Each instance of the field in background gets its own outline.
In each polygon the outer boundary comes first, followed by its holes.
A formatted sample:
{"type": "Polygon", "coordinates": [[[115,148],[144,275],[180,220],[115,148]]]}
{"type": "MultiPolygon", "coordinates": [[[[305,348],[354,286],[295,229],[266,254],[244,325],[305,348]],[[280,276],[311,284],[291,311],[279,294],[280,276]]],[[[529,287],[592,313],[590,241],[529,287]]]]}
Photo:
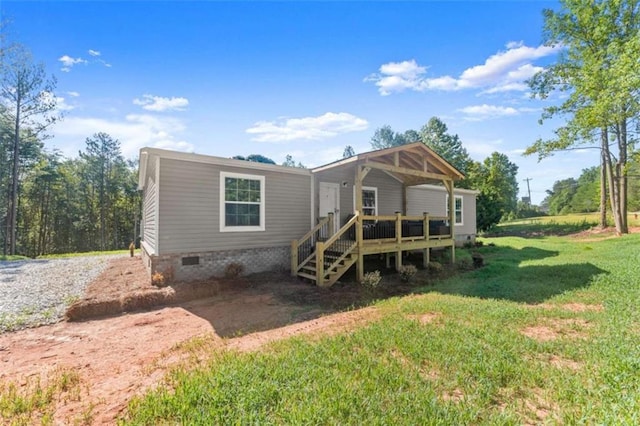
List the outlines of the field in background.
{"type": "MultiPolygon", "coordinates": [[[[552,235],[566,235],[583,231],[599,226],[599,213],[581,213],[556,216],[544,216],[521,219],[501,223],[489,231],[484,234],[487,236],[499,236],[512,235],[529,236],[552,235]]],[[[628,227],[640,227],[640,212],[636,213],[628,213],[628,227]]],[[[614,227],[613,221],[610,214],[608,216],[608,226],[614,227]]]]}

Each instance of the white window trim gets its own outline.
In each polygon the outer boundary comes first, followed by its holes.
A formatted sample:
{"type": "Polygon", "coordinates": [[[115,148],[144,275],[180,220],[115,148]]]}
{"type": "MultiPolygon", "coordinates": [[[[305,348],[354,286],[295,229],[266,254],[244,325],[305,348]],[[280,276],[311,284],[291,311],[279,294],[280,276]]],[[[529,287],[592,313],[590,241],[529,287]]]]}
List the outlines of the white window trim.
{"type": "Polygon", "coordinates": [[[219,210],[220,232],[248,232],[265,231],[265,176],[259,175],[244,174],[220,171],[220,184],[219,195],[220,205],[219,210]],[[228,177],[242,179],[256,180],[260,181],[260,226],[225,226],[226,217],[225,207],[226,201],[225,194],[226,178],[228,177]]]}
{"type": "MultiPolygon", "coordinates": [[[[369,190],[374,192],[375,200],[374,212],[374,216],[378,216],[378,202],[379,200],[378,195],[378,191],[377,187],[363,186],[362,185],[362,190],[369,190]]],[[[356,187],[354,184],[353,189],[353,211],[357,210],[356,209],[356,187]]],[[[361,213],[364,215],[363,211],[361,213]]]]}
{"type": "MultiPolygon", "coordinates": [[[[464,226],[464,200],[463,196],[459,195],[454,195],[454,210],[455,208],[455,200],[459,199],[460,201],[460,222],[455,221],[455,226],[464,226]]],[[[449,194],[446,194],[446,212],[447,218],[449,215],[449,194]]],[[[456,217],[454,213],[454,220],[456,220],[456,217]]]]}

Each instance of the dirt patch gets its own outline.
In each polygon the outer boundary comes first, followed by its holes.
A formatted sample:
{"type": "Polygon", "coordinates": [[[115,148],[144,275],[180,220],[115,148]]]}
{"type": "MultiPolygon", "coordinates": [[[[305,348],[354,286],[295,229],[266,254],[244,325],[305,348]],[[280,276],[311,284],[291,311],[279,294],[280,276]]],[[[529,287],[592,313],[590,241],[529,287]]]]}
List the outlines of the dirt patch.
{"type": "MultiPolygon", "coordinates": [[[[604,228],[600,227],[595,227],[576,233],[570,235],[570,237],[581,241],[582,242],[595,242],[618,237],[622,236],[616,231],[615,227],[608,227],[604,228]]],[[[629,227],[628,229],[629,233],[640,233],[640,227],[629,227]]]]}
{"type": "Polygon", "coordinates": [[[521,330],[521,333],[526,336],[535,340],[542,342],[554,340],[561,338],[567,338],[574,339],[587,337],[587,331],[592,325],[591,323],[583,319],[549,319],[544,323],[546,324],[530,326],[521,330]]]}
{"type": "Polygon", "coordinates": [[[441,397],[444,401],[457,403],[458,402],[462,401],[464,398],[464,394],[462,390],[458,388],[455,388],[454,390],[448,391],[442,393],[441,397]]]}
{"type": "MultiPolygon", "coordinates": [[[[50,378],[62,371],[77,372],[77,390],[72,398],[63,395],[51,408],[55,424],[87,423],[94,424],[113,424],[122,413],[131,398],[160,383],[168,369],[182,362],[199,350],[204,358],[210,351],[231,349],[245,351],[255,350],[270,342],[300,334],[323,335],[347,332],[379,317],[375,308],[357,309],[370,303],[371,299],[358,285],[346,282],[324,289],[299,281],[285,274],[268,273],[225,282],[213,280],[205,282],[209,287],[202,291],[203,283],[188,292],[197,299],[147,311],[76,322],[64,322],[49,326],[0,334],[0,385],[13,383],[22,388],[30,381],[50,378]]],[[[105,272],[88,287],[85,304],[113,303],[113,309],[138,309],[143,305],[126,302],[133,296],[140,300],[164,301],[163,295],[177,287],[159,289],[152,286],[139,258],[118,258],[113,260],[105,272]]],[[[409,293],[410,287],[395,284],[392,277],[386,277],[388,286],[383,295],[400,295],[409,293]]],[[[26,423],[38,422],[36,418],[26,423]]]]}
{"type": "Polygon", "coordinates": [[[564,309],[573,312],[586,312],[590,311],[597,312],[601,312],[605,309],[601,304],[596,305],[592,305],[579,303],[567,303],[560,306],[564,309]]]}
{"type": "Polygon", "coordinates": [[[406,316],[410,319],[415,320],[419,322],[424,325],[431,323],[441,315],[438,313],[431,312],[429,313],[410,315],[406,316]]]}
{"type": "Polygon", "coordinates": [[[553,366],[560,369],[569,369],[575,371],[582,369],[582,364],[576,361],[568,359],[556,355],[552,355],[548,358],[547,362],[553,366]]]}
{"type": "Polygon", "coordinates": [[[565,304],[557,305],[545,303],[540,303],[542,304],[526,305],[528,308],[550,310],[561,308],[560,309],[568,311],[577,313],[588,312],[600,312],[604,311],[604,306],[600,304],[569,303],[565,304]]]}
{"type": "Polygon", "coordinates": [[[184,283],[178,283],[165,287],[158,287],[153,285],[140,258],[136,256],[113,259],[102,273],[87,288],[84,296],[69,307],[65,314],[65,319],[73,321],[83,320],[127,312],[137,311],[163,305],[173,304],[213,296],[230,287],[238,288],[246,283],[242,280],[231,281],[214,279],[184,283]]]}

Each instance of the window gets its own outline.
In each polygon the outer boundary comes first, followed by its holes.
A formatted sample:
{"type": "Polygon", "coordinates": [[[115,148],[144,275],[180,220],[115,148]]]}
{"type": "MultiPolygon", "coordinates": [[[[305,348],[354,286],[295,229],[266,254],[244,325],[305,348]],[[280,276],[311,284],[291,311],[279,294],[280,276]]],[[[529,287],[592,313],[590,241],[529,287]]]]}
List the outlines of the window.
{"type": "Polygon", "coordinates": [[[265,176],[220,172],[220,232],[228,232],[265,231],[265,199],[264,195],[265,187],[265,176]]]}
{"type": "MultiPolygon", "coordinates": [[[[374,216],[378,214],[377,203],[377,187],[362,187],[363,209],[362,215],[374,216]]],[[[356,200],[355,193],[355,185],[354,187],[354,211],[355,209],[356,200]]]]}
{"type": "MultiPolygon", "coordinates": [[[[455,222],[455,225],[463,225],[463,197],[458,195],[454,195],[455,222]]],[[[449,196],[447,193],[446,200],[446,215],[449,216],[449,196]]]]}

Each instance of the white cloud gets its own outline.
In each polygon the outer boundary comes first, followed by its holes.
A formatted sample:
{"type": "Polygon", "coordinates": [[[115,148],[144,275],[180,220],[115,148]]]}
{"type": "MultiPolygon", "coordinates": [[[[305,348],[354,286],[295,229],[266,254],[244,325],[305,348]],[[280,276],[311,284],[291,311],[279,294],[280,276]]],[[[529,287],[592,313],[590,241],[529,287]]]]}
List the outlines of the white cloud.
{"type": "Polygon", "coordinates": [[[78,97],[80,96],[79,92],[75,91],[69,91],[65,93],[71,97],[78,97]]]}
{"type": "Polygon", "coordinates": [[[75,109],[75,106],[67,104],[64,97],[58,97],[60,96],[56,97],[56,108],[60,111],[69,111],[75,109]]]}
{"type": "Polygon", "coordinates": [[[420,91],[424,80],[424,76],[427,67],[419,66],[414,59],[401,62],[390,62],[379,67],[379,74],[373,74],[365,78],[365,81],[373,81],[378,88],[381,95],[385,96],[395,92],[401,92],[407,89],[420,91]]]}
{"type": "Polygon", "coordinates": [[[84,149],[84,139],[98,132],[104,132],[119,140],[124,156],[128,158],[136,157],[140,148],[146,146],[163,148],[190,152],[194,150],[194,146],[181,138],[180,134],[185,131],[185,126],[181,121],[172,117],[157,117],[146,114],[131,114],[119,120],[110,120],[101,118],[69,116],[54,126],[53,131],[55,137],[53,141],[60,144],[59,147],[66,156],[75,156],[79,150],[84,149]]]}
{"type": "Polygon", "coordinates": [[[457,78],[448,75],[436,77],[426,77],[427,67],[421,66],[413,59],[406,61],[383,64],[379,69],[379,73],[368,76],[364,80],[374,82],[381,95],[385,96],[395,92],[401,92],[407,89],[422,92],[428,90],[437,90],[450,91],[466,89],[485,89],[482,93],[493,93],[511,91],[523,91],[527,88],[524,82],[544,68],[531,64],[537,59],[557,53],[563,46],[544,46],[532,47],[526,46],[521,42],[508,42],[505,51],[501,51],[491,56],[482,64],[471,67],[463,71],[457,78]]]}
{"type": "Polygon", "coordinates": [[[77,65],[78,64],[87,64],[87,60],[80,58],[74,58],[68,55],[64,55],[59,58],[58,57],[58,61],[62,63],[62,68],[60,69],[64,72],[69,72],[73,66],[77,65]]]}
{"type": "Polygon", "coordinates": [[[66,72],[70,72],[72,68],[76,65],[81,64],[85,65],[98,63],[104,65],[105,67],[109,67],[113,66],[102,59],[98,58],[101,54],[99,51],[93,50],[88,50],[89,55],[96,59],[89,61],[81,57],[74,58],[68,55],[61,56],[58,60],[62,64],[61,71],[66,72]]]}
{"type": "Polygon", "coordinates": [[[502,117],[516,116],[523,113],[536,112],[540,110],[533,108],[524,108],[526,107],[518,108],[484,104],[483,104],[481,105],[477,105],[469,106],[456,110],[465,114],[465,120],[470,121],[479,121],[502,117]]]}
{"type": "Polygon", "coordinates": [[[285,118],[278,121],[259,121],[245,131],[250,134],[257,135],[251,140],[262,142],[279,142],[297,140],[320,140],[330,138],[345,133],[365,130],[369,127],[366,120],[344,112],[338,113],[328,112],[320,116],[297,118],[285,118]]]}
{"type": "Polygon", "coordinates": [[[160,112],[164,111],[173,110],[181,111],[185,110],[189,103],[188,99],[181,97],[173,97],[169,98],[156,96],[146,94],[140,99],[137,98],[132,101],[136,105],[142,106],[143,109],[150,111],[160,112]]]}

